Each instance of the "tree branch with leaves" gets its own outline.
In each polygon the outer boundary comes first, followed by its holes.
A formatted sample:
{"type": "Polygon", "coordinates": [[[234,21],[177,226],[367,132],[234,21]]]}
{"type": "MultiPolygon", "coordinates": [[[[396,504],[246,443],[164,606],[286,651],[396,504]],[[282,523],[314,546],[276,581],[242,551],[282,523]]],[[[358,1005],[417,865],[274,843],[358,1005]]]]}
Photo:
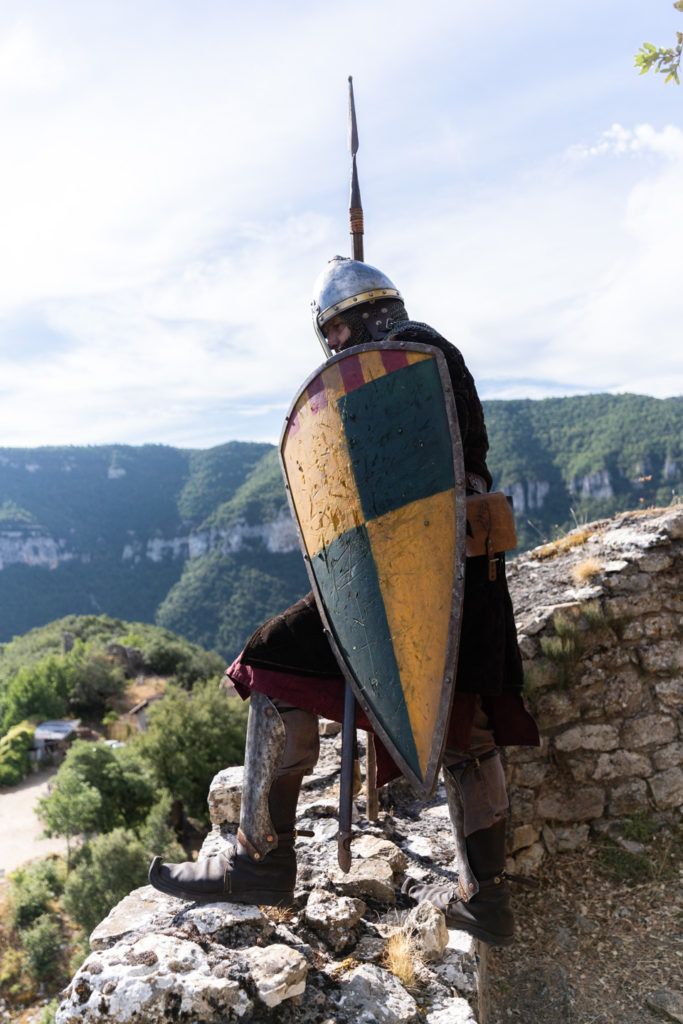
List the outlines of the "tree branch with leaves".
{"type": "MultiPolygon", "coordinates": [[[[652,43],[644,43],[635,57],[635,66],[641,69],[639,73],[643,74],[651,70],[666,75],[665,82],[674,81],[680,85],[679,73],[681,58],[683,50],[683,32],[676,32],[676,46],[672,48],[655,47],[652,43]]],[[[683,0],[677,0],[673,5],[676,10],[683,13],[683,0]]]]}

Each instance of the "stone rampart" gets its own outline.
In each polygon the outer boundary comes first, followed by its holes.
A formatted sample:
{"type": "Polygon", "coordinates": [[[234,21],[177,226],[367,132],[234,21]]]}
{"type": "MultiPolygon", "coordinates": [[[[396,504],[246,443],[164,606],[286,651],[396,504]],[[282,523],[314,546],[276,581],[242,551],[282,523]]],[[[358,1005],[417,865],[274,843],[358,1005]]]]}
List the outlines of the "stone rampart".
{"type": "Polygon", "coordinates": [[[683,505],[627,514],[575,530],[560,541],[539,548],[512,561],[508,569],[526,675],[526,702],[538,720],[542,738],[541,748],[510,748],[506,756],[511,805],[509,848],[517,870],[533,873],[546,854],[583,845],[590,831],[605,831],[624,816],[641,815],[657,820],[678,818],[683,802],[682,740],[683,670],[681,570],[683,542],[683,505]]]}

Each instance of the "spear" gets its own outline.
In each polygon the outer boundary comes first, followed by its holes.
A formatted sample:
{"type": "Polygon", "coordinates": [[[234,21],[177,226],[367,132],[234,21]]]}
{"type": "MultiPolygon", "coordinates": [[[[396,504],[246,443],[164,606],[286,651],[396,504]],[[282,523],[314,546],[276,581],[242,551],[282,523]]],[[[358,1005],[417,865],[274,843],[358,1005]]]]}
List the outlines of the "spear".
{"type": "Polygon", "coordinates": [[[358,177],[356,159],[359,144],[355,108],[352,76],[348,76],[349,90],[349,103],[348,126],[349,149],[352,157],[349,216],[350,220],[350,231],[353,243],[353,259],[362,262],[364,258],[363,249],[363,214],[358,177]]]}
{"type": "MultiPolygon", "coordinates": [[[[338,863],[343,871],[348,872],[351,864],[351,841],[354,775],[357,756],[356,727],[356,701],[350,684],[347,678],[345,692],[342,738],[342,751],[338,845],[338,863]]],[[[356,158],[359,144],[354,100],[352,76],[348,76],[349,90],[348,140],[352,161],[349,215],[353,249],[353,260],[364,262],[363,243],[363,213],[358,178],[356,158]]],[[[372,738],[368,732],[367,739],[367,809],[370,820],[377,819],[377,793],[374,785],[375,765],[372,738]]]]}

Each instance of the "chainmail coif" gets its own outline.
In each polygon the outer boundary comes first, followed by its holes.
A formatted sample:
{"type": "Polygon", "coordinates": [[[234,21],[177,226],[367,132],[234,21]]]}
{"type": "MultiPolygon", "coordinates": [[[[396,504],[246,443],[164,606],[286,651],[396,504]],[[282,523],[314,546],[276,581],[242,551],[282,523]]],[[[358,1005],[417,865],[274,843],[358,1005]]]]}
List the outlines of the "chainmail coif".
{"type": "Polygon", "coordinates": [[[351,330],[351,337],[344,347],[349,347],[357,345],[370,343],[375,340],[367,328],[367,318],[363,314],[389,316],[395,324],[409,319],[402,301],[398,299],[388,299],[381,302],[365,303],[360,306],[344,312],[341,317],[351,330]]]}

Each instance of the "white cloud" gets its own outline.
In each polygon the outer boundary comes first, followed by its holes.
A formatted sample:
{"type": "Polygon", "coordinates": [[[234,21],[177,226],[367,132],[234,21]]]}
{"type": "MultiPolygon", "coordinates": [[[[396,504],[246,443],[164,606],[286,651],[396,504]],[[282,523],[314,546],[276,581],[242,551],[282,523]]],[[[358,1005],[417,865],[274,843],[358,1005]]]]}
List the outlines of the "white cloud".
{"type": "Polygon", "coordinates": [[[616,123],[601,134],[597,142],[590,145],[579,143],[570,147],[567,152],[568,158],[579,159],[651,153],[679,161],[683,156],[683,132],[675,125],[667,125],[660,131],[650,124],[641,124],[632,129],[626,128],[620,124],[616,123]]]}
{"type": "MultiPolygon", "coordinates": [[[[673,353],[679,349],[675,250],[681,227],[682,132],[658,116],[629,116],[631,66],[621,51],[580,66],[584,51],[552,48],[552,62],[543,58],[545,37],[584,40],[610,24],[608,0],[540,10],[535,0],[487,6],[428,1],[417,14],[410,0],[325,6],[302,0],[286,6],[259,0],[250,7],[206,1],[198,12],[182,5],[35,1],[15,16],[0,12],[0,91],[4,148],[12,157],[0,163],[0,379],[6,392],[0,407],[0,443],[146,441],[211,444],[233,437],[272,437],[295,389],[321,358],[307,313],[312,281],[326,258],[347,248],[346,74],[354,73],[361,132],[361,186],[366,206],[366,256],[389,273],[406,293],[410,314],[432,323],[462,348],[476,376],[506,395],[624,387],[659,394],[683,389],[673,353]],[[537,54],[510,65],[509,52],[537,54]],[[570,148],[573,138],[596,140],[570,148]]],[[[668,93],[657,94],[657,107],[667,111],[668,93]]],[[[649,85],[638,80],[638,103],[649,85]]]]}
{"type": "Polygon", "coordinates": [[[4,94],[9,95],[33,94],[54,91],[64,79],[64,65],[58,54],[51,50],[44,40],[38,38],[30,25],[25,20],[17,20],[4,37],[0,35],[0,103],[4,94]]]}

